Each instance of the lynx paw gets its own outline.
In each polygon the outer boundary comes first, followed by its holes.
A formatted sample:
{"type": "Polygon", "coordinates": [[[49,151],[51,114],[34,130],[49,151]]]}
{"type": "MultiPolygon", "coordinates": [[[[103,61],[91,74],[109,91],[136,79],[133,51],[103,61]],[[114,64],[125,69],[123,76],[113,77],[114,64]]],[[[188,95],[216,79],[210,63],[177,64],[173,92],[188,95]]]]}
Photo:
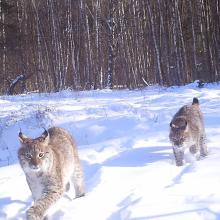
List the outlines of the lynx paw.
{"type": "Polygon", "coordinates": [[[85,193],[80,193],[82,194],[78,194],[74,197],[76,198],[79,198],[85,196],[85,193]]]}
{"type": "Polygon", "coordinates": [[[193,145],[189,147],[189,150],[191,154],[196,154],[198,151],[197,147],[195,146],[197,145],[193,145]]]}
{"type": "Polygon", "coordinates": [[[39,212],[39,211],[33,206],[27,210],[26,215],[26,219],[29,220],[42,220],[43,219],[43,215],[40,213],[39,212]]]}
{"type": "Polygon", "coordinates": [[[185,160],[176,160],[176,166],[183,166],[185,164],[185,160]]]}

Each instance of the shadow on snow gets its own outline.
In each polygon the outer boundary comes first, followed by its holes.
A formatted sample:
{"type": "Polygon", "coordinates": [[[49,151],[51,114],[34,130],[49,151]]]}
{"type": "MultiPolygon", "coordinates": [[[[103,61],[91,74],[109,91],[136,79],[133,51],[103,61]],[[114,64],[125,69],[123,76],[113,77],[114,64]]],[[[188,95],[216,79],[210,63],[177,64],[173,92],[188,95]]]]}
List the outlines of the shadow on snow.
{"type": "Polygon", "coordinates": [[[154,146],[156,147],[151,147],[135,148],[122,152],[116,156],[110,158],[103,163],[104,166],[108,166],[125,167],[137,167],[144,166],[148,164],[156,162],[170,159],[170,154],[164,151],[170,150],[170,148],[168,147],[163,146],[159,147],[160,146],[154,146]]]}
{"type": "MultiPolygon", "coordinates": [[[[146,220],[162,218],[173,217],[173,218],[178,215],[178,216],[190,213],[197,213],[202,216],[203,216],[204,213],[204,216],[209,215],[212,215],[212,217],[210,216],[211,218],[209,219],[214,219],[219,220],[220,218],[220,214],[211,210],[208,208],[201,208],[199,209],[185,210],[183,211],[168,213],[157,215],[148,216],[140,217],[128,218],[131,220],[146,220]]],[[[209,218],[208,216],[206,217],[209,218]]]]}
{"type": "MultiPolygon", "coordinates": [[[[23,218],[23,214],[22,214],[26,209],[29,204],[30,203],[19,200],[13,200],[9,197],[4,197],[6,198],[0,198],[0,219],[10,219],[8,220],[12,219],[11,220],[15,218],[8,218],[6,213],[3,211],[6,206],[17,203],[18,204],[23,205],[24,207],[20,209],[18,213],[22,213],[18,215],[21,215],[19,216],[23,218]]],[[[16,217],[19,217],[17,214],[16,217]]]]}

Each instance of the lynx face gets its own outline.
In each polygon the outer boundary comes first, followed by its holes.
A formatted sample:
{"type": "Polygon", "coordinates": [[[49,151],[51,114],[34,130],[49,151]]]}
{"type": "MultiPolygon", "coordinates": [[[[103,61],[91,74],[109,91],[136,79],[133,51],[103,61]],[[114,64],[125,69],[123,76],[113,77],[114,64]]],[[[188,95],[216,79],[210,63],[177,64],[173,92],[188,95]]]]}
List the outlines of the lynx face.
{"type": "Polygon", "coordinates": [[[19,136],[20,140],[22,144],[22,146],[19,151],[19,156],[21,165],[25,172],[34,172],[45,171],[46,168],[47,170],[47,166],[50,154],[48,150],[47,142],[47,137],[43,135],[41,137],[34,139],[25,138],[24,136],[20,135],[19,136]]]}
{"type": "Polygon", "coordinates": [[[173,146],[180,147],[182,147],[187,139],[187,122],[185,118],[181,117],[177,117],[172,120],[170,124],[170,141],[172,142],[173,146]]]}

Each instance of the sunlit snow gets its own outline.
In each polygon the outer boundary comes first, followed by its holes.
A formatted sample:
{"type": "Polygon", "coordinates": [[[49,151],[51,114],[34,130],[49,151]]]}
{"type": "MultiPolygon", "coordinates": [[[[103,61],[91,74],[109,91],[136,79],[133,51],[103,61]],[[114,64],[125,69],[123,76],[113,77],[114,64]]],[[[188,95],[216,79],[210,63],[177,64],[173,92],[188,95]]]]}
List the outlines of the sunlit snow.
{"type": "Polygon", "coordinates": [[[43,129],[52,126],[59,126],[68,129],[76,140],[78,146],[79,154],[85,172],[86,196],[75,200],[70,200],[71,195],[65,195],[51,211],[50,220],[149,220],[212,220],[220,219],[220,88],[219,84],[210,84],[199,90],[194,83],[185,86],[168,88],[158,87],[150,87],[140,90],[130,91],[132,90],[112,91],[108,90],[79,92],[65,91],[59,93],[45,94],[32,94],[16,96],[0,96],[0,219],[18,220],[25,219],[25,212],[32,202],[32,198],[23,173],[18,163],[17,154],[19,143],[17,136],[20,130],[27,136],[36,137],[42,133],[43,129]],[[200,161],[196,161],[189,157],[185,165],[181,167],[176,167],[168,137],[170,120],[174,114],[182,105],[192,102],[193,97],[199,98],[202,111],[204,115],[208,141],[209,153],[208,157],[200,161]]]}

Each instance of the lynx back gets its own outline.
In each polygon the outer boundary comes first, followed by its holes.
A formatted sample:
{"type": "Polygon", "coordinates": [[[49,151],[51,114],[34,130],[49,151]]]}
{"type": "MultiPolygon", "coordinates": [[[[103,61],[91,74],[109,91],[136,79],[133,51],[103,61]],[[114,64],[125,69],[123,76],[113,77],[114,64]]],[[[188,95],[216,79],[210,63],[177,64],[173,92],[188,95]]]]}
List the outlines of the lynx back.
{"type": "Polygon", "coordinates": [[[176,163],[177,167],[183,165],[184,161],[184,151],[188,148],[190,152],[198,159],[207,155],[208,154],[206,142],[205,127],[204,129],[203,115],[200,109],[199,102],[198,98],[194,98],[192,104],[183,106],[179,110],[174,116],[170,123],[170,131],[169,138],[172,144],[176,163]]]}
{"type": "Polygon", "coordinates": [[[79,197],[84,195],[83,171],[82,170],[75,143],[70,134],[64,129],[56,127],[52,127],[46,131],[39,137],[34,139],[28,138],[20,132],[19,137],[21,143],[21,147],[18,151],[18,158],[21,166],[26,176],[27,182],[31,191],[34,202],[33,206],[28,209],[26,214],[27,220],[40,220],[45,217],[49,208],[54,205],[57,201],[69,187],[73,185],[75,192],[75,196],[79,197]]]}

